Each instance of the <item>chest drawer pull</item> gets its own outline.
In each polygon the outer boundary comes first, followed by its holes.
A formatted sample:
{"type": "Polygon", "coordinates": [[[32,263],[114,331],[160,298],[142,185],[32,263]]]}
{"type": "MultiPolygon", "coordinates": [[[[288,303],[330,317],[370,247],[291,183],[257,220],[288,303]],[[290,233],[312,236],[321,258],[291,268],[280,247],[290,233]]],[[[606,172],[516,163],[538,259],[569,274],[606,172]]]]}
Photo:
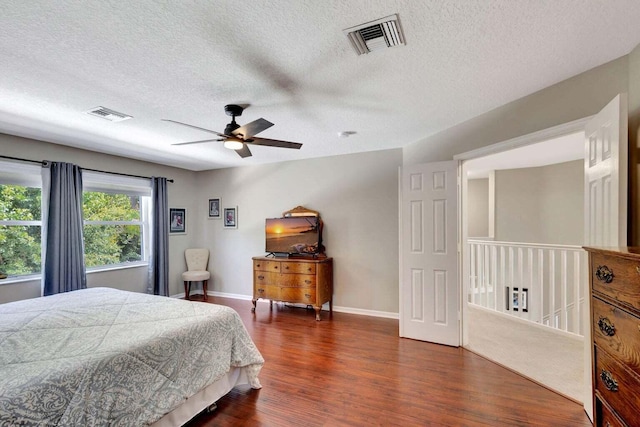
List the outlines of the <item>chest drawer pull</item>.
{"type": "Polygon", "coordinates": [[[608,318],[604,317],[600,317],[598,323],[599,329],[600,329],[602,333],[608,336],[614,336],[615,334],[615,326],[608,318]]]}
{"type": "Polygon", "coordinates": [[[603,266],[598,266],[598,267],[595,274],[597,279],[606,283],[610,283],[613,281],[614,275],[612,270],[610,269],[605,265],[603,266]]]}
{"type": "Polygon", "coordinates": [[[618,391],[618,382],[615,380],[610,372],[603,369],[601,372],[600,377],[603,382],[604,385],[609,391],[616,392],[618,391]]]}
{"type": "Polygon", "coordinates": [[[311,298],[311,294],[305,294],[305,296],[308,300],[309,299],[311,298]]]}
{"type": "Polygon", "coordinates": [[[258,278],[258,279],[263,280],[264,280],[264,276],[263,275],[259,275],[258,278]]]}
{"type": "Polygon", "coordinates": [[[259,288],[258,291],[260,293],[264,293],[264,289],[259,288]]]}

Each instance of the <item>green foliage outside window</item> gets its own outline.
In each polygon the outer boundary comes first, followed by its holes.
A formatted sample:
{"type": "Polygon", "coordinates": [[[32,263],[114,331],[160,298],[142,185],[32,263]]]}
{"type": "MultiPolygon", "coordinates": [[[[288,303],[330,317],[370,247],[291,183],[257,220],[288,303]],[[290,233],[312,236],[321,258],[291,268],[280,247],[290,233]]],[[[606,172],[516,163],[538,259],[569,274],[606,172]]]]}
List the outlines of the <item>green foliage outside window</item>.
{"type": "MultiPolygon", "coordinates": [[[[90,267],[123,263],[141,260],[141,224],[89,224],[84,225],[85,263],[86,267],[90,267]]],[[[140,221],[140,197],[121,194],[113,194],[98,192],[83,192],[83,213],[85,221],[89,222],[94,221],[140,221]]]]}
{"type": "MultiPolygon", "coordinates": [[[[112,194],[97,192],[83,192],[83,213],[85,221],[90,223],[84,225],[85,259],[85,267],[91,267],[123,263],[141,260],[141,222],[140,197],[121,194],[112,194]]],[[[13,223],[0,224],[0,272],[11,276],[41,273],[41,225],[13,223]]],[[[41,221],[41,189],[14,185],[0,185],[0,221],[41,221]]]]}
{"type": "MultiPolygon", "coordinates": [[[[0,225],[0,272],[9,275],[21,275],[39,273],[41,269],[41,227],[37,225],[0,225]]],[[[0,185],[0,220],[15,221],[41,221],[41,189],[12,185],[0,185]]]]}

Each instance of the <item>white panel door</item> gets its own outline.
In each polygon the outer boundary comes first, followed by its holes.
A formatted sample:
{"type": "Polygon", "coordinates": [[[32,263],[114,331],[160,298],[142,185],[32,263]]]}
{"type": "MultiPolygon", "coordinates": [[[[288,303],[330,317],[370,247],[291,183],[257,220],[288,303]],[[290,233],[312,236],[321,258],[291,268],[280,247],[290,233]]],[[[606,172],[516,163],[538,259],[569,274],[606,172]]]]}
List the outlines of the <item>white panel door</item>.
{"type": "Polygon", "coordinates": [[[620,94],[586,124],[585,133],[585,244],[592,246],[617,246],[626,244],[627,236],[627,154],[628,150],[627,141],[627,100],[625,94],[620,94]]]}
{"type": "Polygon", "coordinates": [[[400,310],[400,336],[415,339],[454,346],[460,346],[458,258],[457,244],[458,224],[458,215],[457,208],[458,196],[457,161],[448,161],[403,167],[401,173],[401,217],[400,221],[401,237],[400,310]]]}
{"type": "MultiPolygon", "coordinates": [[[[585,244],[589,246],[625,246],[627,242],[627,163],[628,149],[627,98],[625,94],[619,94],[585,125],[585,193],[584,197],[585,203],[585,244]]],[[[584,409],[593,421],[593,404],[591,391],[592,383],[592,338],[590,332],[591,324],[589,312],[585,309],[583,322],[585,333],[585,374],[584,378],[585,388],[584,409]]],[[[584,280],[583,295],[588,295],[588,281],[584,280]]],[[[587,271],[585,277],[590,277],[587,271]]]]}

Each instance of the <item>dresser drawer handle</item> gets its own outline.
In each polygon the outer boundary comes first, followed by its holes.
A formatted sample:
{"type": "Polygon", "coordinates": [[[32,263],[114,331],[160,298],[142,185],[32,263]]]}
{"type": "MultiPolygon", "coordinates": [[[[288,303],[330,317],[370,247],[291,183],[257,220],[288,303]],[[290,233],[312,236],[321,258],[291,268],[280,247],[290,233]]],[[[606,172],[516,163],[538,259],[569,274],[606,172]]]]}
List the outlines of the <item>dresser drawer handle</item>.
{"type": "Polygon", "coordinates": [[[614,336],[615,334],[615,326],[608,318],[604,317],[600,317],[598,323],[599,329],[600,329],[602,333],[608,336],[614,336]]]}
{"type": "Polygon", "coordinates": [[[289,268],[288,264],[286,267],[285,265],[285,269],[288,270],[289,268]]]}
{"type": "Polygon", "coordinates": [[[256,267],[258,267],[258,268],[262,265],[258,263],[257,265],[256,263],[256,267]]]}
{"type": "Polygon", "coordinates": [[[264,293],[264,289],[258,289],[257,291],[260,293],[264,293]]]}
{"type": "Polygon", "coordinates": [[[259,275],[258,278],[258,279],[263,280],[264,280],[264,276],[263,275],[259,275]]]}
{"type": "Polygon", "coordinates": [[[311,294],[305,294],[305,296],[308,300],[309,299],[311,298],[311,294]]]}
{"type": "Polygon", "coordinates": [[[274,266],[274,270],[275,268],[277,271],[278,267],[279,266],[274,266]]]}
{"type": "Polygon", "coordinates": [[[311,281],[309,280],[305,280],[305,284],[311,284],[311,281]]]}
{"type": "Polygon", "coordinates": [[[617,392],[618,390],[618,382],[615,380],[610,372],[603,369],[601,372],[600,377],[604,384],[608,391],[617,392]]]}
{"type": "Polygon", "coordinates": [[[598,266],[598,267],[595,274],[597,279],[606,283],[610,283],[613,281],[614,275],[612,270],[610,269],[605,265],[606,266],[598,266]]]}

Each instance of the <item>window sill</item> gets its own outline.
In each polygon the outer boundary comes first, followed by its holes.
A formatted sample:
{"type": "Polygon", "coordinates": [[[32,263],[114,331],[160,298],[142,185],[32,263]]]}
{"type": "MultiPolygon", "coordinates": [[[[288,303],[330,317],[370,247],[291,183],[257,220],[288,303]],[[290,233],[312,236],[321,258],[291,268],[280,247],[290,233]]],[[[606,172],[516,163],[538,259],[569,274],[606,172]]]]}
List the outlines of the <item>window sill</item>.
{"type": "Polygon", "coordinates": [[[104,266],[94,267],[87,268],[87,274],[90,274],[100,272],[119,270],[133,268],[144,267],[148,266],[148,262],[144,261],[140,261],[136,262],[132,262],[120,264],[116,264],[104,266]]]}
{"type": "MultiPolygon", "coordinates": [[[[133,268],[148,267],[148,262],[140,261],[138,262],[134,262],[123,264],[104,266],[88,268],[86,272],[89,275],[95,273],[127,269],[133,268]]],[[[13,284],[26,282],[41,281],[41,274],[37,274],[35,275],[9,277],[5,279],[0,279],[0,286],[8,284],[13,284]]]]}

